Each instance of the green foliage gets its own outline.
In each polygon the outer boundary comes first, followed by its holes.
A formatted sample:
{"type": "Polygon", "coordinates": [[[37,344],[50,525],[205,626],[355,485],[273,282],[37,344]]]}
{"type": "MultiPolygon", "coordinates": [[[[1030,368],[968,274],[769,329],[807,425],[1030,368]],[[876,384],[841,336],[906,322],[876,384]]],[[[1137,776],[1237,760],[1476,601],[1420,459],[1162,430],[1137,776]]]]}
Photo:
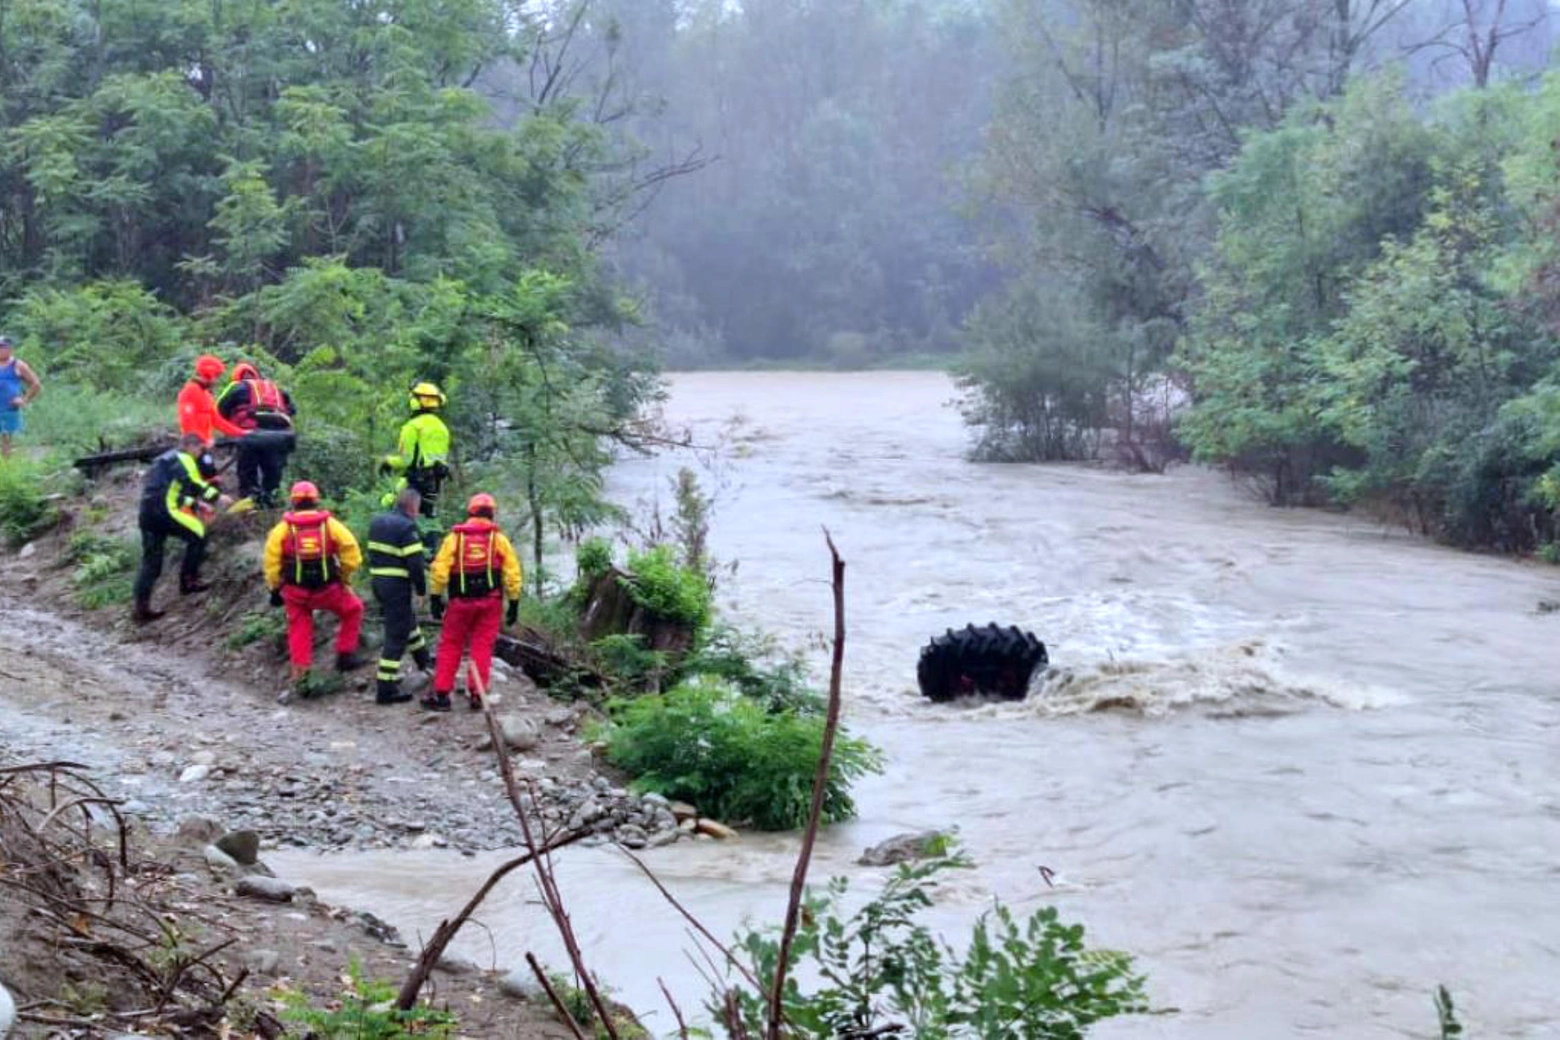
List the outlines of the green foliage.
{"type": "Polygon", "coordinates": [[[78,603],[89,610],[130,601],[132,592],[130,574],[138,559],[138,548],[126,542],[85,533],[74,535],[67,546],[66,559],[76,563],[71,579],[78,603]]]}
{"type": "Polygon", "coordinates": [[[808,671],[801,653],[782,653],[774,637],[755,631],[742,631],[728,624],[716,622],[676,668],[681,679],[707,677],[725,682],[771,712],[791,712],[803,715],[820,715],[826,706],[823,696],[810,685],[808,671]]]}
{"type": "Polygon", "coordinates": [[[17,455],[0,459],[0,534],[11,547],[22,545],[55,525],[57,513],[48,500],[42,467],[17,455]]]}
{"type": "MultiPolygon", "coordinates": [[[[825,895],[809,892],[791,952],[783,1009],[795,1036],[821,1040],[850,1035],[875,1035],[895,1026],[921,1038],[1079,1040],[1091,1024],[1120,1015],[1147,1012],[1144,982],[1127,954],[1086,947],[1083,926],[1063,924],[1055,907],[1043,907],[1021,923],[999,903],[975,924],[967,951],[961,955],[916,918],[932,905],[934,884],[945,871],[969,866],[969,861],[956,854],[899,866],[878,896],[848,916],[842,909],[849,885],[842,877],[831,882],[825,895]]],[[[779,956],[777,928],[740,935],[738,944],[758,978],[773,979],[779,956]]],[[[742,988],[736,994],[741,1023],[753,1035],[761,1034],[767,1013],[767,995],[742,988]]]]}
{"type": "Polygon", "coordinates": [[[623,633],[603,636],[589,644],[591,662],[602,673],[612,677],[615,686],[629,690],[642,688],[650,680],[665,674],[668,664],[668,654],[647,648],[641,635],[623,633]]]}
{"type": "Polygon", "coordinates": [[[250,611],[241,616],[239,625],[229,635],[223,644],[230,650],[237,650],[255,643],[265,641],[278,642],[286,633],[286,621],[284,612],[274,609],[268,609],[261,611],[250,611]]]}
{"type": "MultiPolygon", "coordinates": [[[[549,981],[568,1015],[577,1026],[593,1030],[594,1040],[608,1040],[611,1035],[600,1022],[588,992],[562,973],[549,973],[549,981]]],[[[612,1014],[614,1028],[620,1040],[650,1040],[650,1035],[627,1011],[622,1011],[611,1001],[610,988],[603,985],[598,978],[592,981],[612,1014]]]]}
{"type": "MultiPolygon", "coordinates": [[[[799,827],[806,822],[824,727],[822,717],[771,712],[719,682],[694,680],[662,694],[609,702],[610,724],[599,735],[608,742],[608,760],[636,777],[635,787],[693,803],[710,816],[771,831],[799,827]]],[[[880,754],[863,741],[842,733],[838,735],[824,800],[823,818],[826,823],[849,819],[856,811],[848,790],[852,780],[879,769],[880,754]]]]}
{"type": "Polygon", "coordinates": [[[359,961],[354,957],[348,967],[348,986],[339,999],[322,1008],[314,1008],[304,994],[289,991],[282,996],[286,1005],[282,1015],[283,1020],[301,1025],[319,1040],[399,1040],[410,1037],[447,1038],[455,1034],[456,1018],[451,1013],[421,1004],[405,1012],[394,1008],[398,987],[392,983],[364,978],[359,961]]]}
{"type": "Polygon", "coordinates": [[[1105,426],[1112,375],[1110,360],[1117,348],[1104,342],[1110,335],[1080,314],[1061,292],[1043,292],[1024,287],[997,301],[989,301],[976,310],[969,328],[973,354],[957,369],[964,421],[978,432],[973,457],[986,461],[1053,461],[1093,457],[1099,447],[1099,431],[1105,426]]]}
{"type": "Polygon", "coordinates": [[[50,381],[46,390],[27,410],[27,439],[71,457],[99,451],[104,443],[113,448],[170,436],[171,400],[155,400],[146,395],[50,381]]]}
{"type": "Polygon", "coordinates": [[[576,548],[576,570],[580,580],[587,583],[607,573],[613,565],[613,554],[610,542],[606,538],[595,536],[584,540],[576,548]]]}
{"type": "Polygon", "coordinates": [[[676,562],[674,549],[668,545],[658,545],[643,551],[629,553],[627,563],[628,577],[624,582],[634,602],[647,611],[665,620],[684,623],[692,627],[696,633],[707,627],[712,616],[713,596],[706,576],[701,572],[676,562]]]}
{"type": "Polygon", "coordinates": [[[152,389],[151,376],[158,365],[179,351],[186,331],[174,309],[132,279],[114,278],[67,287],[33,286],[17,303],[8,321],[19,352],[24,353],[43,375],[99,391],[114,390],[136,393],[152,389]]]}

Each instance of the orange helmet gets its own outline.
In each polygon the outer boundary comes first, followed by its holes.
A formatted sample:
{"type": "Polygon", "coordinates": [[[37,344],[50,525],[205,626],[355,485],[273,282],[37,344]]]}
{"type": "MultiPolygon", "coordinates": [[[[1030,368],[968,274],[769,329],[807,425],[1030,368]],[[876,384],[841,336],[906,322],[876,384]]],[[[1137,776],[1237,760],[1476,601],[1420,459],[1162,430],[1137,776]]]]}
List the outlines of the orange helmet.
{"type": "Polygon", "coordinates": [[[477,493],[471,497],[468,503],[467,510],[468,515],[473,517],[480,516],[491,519],[496,516],[496,502],[493,496],[487,493],[477,493]]]}
{"type": "Polygon", "coordinates": [[[294,483],[290,491],[290,502],[295,505],[305,502],[317,502],[320,496],[318,488],[311,481],[301,480],[294,483]]]}
{"type": "Polygon", "coordinates": [[[248,362],[240,362],[233,367],[231,374],[232,380],[236,382],[251,379],[260,379],[260,374],[256,366],[248,362]]]}
{"type": "Polygon", "coordinates": [[[194,366],[194,371],[197,378],[202,380],[213,381],[221,377],[226,370],[226,364],[220,359],[210,354],[203,354],[196,358],[194,366]]]}

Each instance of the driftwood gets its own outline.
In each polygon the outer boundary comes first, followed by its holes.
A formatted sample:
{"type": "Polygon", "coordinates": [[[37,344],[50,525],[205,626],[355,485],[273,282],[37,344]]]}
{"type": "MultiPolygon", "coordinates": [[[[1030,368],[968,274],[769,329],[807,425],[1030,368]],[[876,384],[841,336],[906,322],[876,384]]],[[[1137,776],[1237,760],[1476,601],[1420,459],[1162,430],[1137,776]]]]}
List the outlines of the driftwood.
{"type": "MultiPolygon", "coordinates": [[[[79,457],[72,462],[74,466],[90,476],[117,464],[131,462],[149,462],[177,445],[177,439],[172,436],[119,449],[109,449],[104,445],[99,452],[79,457]]],[[[278,431],[256,430],[241,439],[254,447],[267,446],[280,447],[284,442],[295,443],[295,434],[290,431],[278,431]]],[[[213,451],[227,451],[235,449],[240,442],[239,438],[225,438],[214,441],[213,451]]]]}

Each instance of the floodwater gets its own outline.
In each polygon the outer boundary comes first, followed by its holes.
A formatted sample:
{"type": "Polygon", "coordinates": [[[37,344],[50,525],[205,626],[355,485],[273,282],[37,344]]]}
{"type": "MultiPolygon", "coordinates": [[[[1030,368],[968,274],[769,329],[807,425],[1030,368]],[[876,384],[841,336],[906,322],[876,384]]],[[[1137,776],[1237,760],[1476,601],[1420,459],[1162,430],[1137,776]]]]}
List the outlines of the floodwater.
{"type": "MultiPolygon", "coordinates": [[[[1427,1037],[1435,1034],[1432,987],[1450,986],[1473,1037],[1560,1037],[1560,615],[1539,613],[1541,600],[1560,598],[1560,571],[1428,546],[1365,519],[1266,508],[1209,471],[1143,477],[1084,468],[970,465],[949,382],[939,374],[762,374],[677,376],[666,416],[723,448],[723,462],[700,473],[716,496],[713,553],[741,565],[719,587],[728,610],[825,660],[818,638],[831,627],[826,526],[847,560],[849,723],[887,752],[887,772],[858,786],[861,820],[825,834],[813,878],[849,873],[869,893],[885,872],[851,866],[864,845],[904,830],[955,826],[979,867],[946,885],[934,918],[958,945],[965,924],[996,896],[1021,911],[1050,902],[1088,927],[1095,943],[1136,953],[1156,1004],[1175,1013],[1106,1023],[1098,1037],[1427,1037]],[[1053,670],[1026,703],[935,707],[915,695],[915,653],[931,634],[972,621],[1022,624],[1049,643],[1053,670]]],[[[563,855],[561,881],[593,965],[664,1034],[672,1025],[654,981],[662,975],[689,1008],[705,993],[686,929],[630,864],[597,848],[563,855]]],[[[746,835],[736,843],[683,843],[651,855],[657,874],[719,934],[780,916],[796,838],[746,835]]],[[[425,935],[477,885],[487,861],[432,854],[288,858],[285,872],[425,935]]],[[[484,962],[518,965],[525,949],[562,964],[527,883],[501,890],[461,949],[484,962]]],[[[619,500],[670,499],[669,479],[686,457],[625,461],[612,479],[619,500]]]]}

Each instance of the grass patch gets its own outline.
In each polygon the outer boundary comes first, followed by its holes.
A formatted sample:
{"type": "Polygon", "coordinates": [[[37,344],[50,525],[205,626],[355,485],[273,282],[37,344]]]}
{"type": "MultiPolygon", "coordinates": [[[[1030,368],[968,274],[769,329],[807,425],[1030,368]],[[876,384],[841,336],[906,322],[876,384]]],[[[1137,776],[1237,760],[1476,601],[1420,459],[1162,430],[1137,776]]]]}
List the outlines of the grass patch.
{"type": "Polygon", "coordinates": [[[16,547],[26,543],[54,526],[58,519],[57,512],[48,499],[45,489],[45,476],[39,464],[13,454],[10,458],[0,459],[0,535],[9,546],[16,547]]]}
{"type": "Polygon", "coordinates": [[[283,994],[282,1020],[306,1027],[305,1032],[318,1040],[397,1040],[414,1037],[442,1040],[453,1036],[457,1020],[453,1013],[420,1004],[407,1011],[396,1010],[395,1001],[399,987],[394,983],[365,979],[360,963],[354,957],[348,967],[347,987],[339,999],[322,1008],[313,1007],[305,995],[294,991],[283,994]]]}
{"type": "Polygon", "coordinates": [[[96,609],[128,602],[132,597],[131,573],[137,564],[138,549],[126,541],[106,537],[87,532],[79,532],[66,545],[65,560],[75,565],[71,580],[77,603],[87,609],[96,609]]]}
{"type": "MultiPolygon", "coordinates": [[[[634,787],[697,805],[704,814],[765,830],[783,830],[804,826],[810,806],[812,786],[822,744],[824,721],[821,716],[772,711],[720,681],[694,680],[662,694],[608,702],[611,723],[591,735],[607,742],[609,761],[635,776],[634,787]]],[[[829,824],[854,817],[856,809],[848,789],[853,780],[880,769],[881,754],[864,741],[842,733],[837,737],[834,757],[825,792],[822,820],[829,824]]]]}
{"type": "Polygon", "coordinates": [[[250,611],[241,616],[239,625],[227,638],[224,643],[225,647],[230,650],[238,650],[262,641],[278,642],[286,633],[286,621],[284,613],[273,608],[261,611],[250,611]]]}

